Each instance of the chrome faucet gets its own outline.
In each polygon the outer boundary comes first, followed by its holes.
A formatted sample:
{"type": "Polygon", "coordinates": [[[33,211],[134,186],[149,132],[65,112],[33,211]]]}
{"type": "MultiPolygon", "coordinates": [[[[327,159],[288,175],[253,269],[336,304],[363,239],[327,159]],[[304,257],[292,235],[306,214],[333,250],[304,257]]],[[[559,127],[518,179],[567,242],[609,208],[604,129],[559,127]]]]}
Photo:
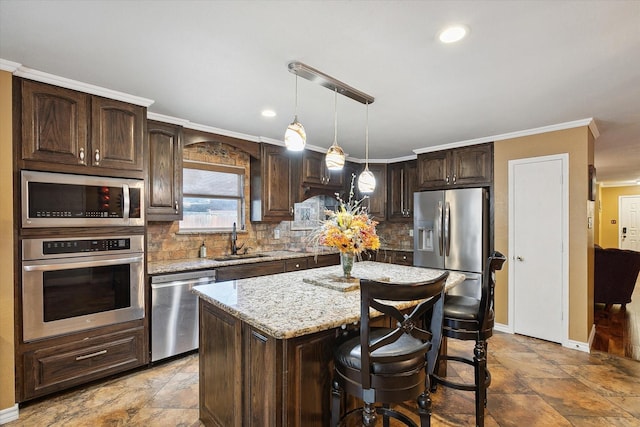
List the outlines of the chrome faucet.
{"type": "Polygon", "coordinates": [[[244,244],[239,245],[241,246],[237,246],[237,237],[236,224],[234,221],[233,225],[231,239],[231,255],[237,255],[239,249],[243,249],[244,244]]]}

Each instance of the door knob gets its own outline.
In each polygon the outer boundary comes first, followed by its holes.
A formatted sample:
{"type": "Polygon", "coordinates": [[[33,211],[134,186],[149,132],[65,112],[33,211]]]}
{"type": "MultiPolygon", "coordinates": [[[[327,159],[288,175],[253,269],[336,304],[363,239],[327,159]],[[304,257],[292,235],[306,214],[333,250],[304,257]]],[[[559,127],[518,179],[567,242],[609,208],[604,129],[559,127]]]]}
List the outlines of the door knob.
{"type": "Polygon", "coordinates": [[[519,261],[524,261],[524,258],[522,256],[518,256],[515,258],[519,261]]]}

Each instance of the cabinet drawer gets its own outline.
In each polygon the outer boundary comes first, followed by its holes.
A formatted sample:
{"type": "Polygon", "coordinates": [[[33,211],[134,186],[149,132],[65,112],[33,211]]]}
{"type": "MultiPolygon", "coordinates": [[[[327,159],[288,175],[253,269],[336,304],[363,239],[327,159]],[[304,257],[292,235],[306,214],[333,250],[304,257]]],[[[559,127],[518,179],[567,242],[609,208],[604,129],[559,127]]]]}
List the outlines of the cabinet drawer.
{"type": "Polygon", "coordinates": [[[340,264],[340,256],[337,252],[333,254],[323,254],[308,258],[308,268],[316,268],[336,265],[340,264]]]}
{"type": "Polygon", "coordinates": [[[307,269],[308,267],[308,259],[306,258],[295,258],[297,259],[285,260],[285,271],[288,272],[307,269]]]}
{"type": "Polygon", "coordinates": [[[267,261],[263,262],[222,267],[221,267],[216,270],[216,282],[246,278],[281,273],[285,271],[285,266],[283,261],[267,261]]]}
{"type": "Polygon", "coordinates": [[[396,264],[410,266],[414,265],[413,264],[413,253],[411,252],[406,252],[398,251],[393,254],[393,263],[396,264]]]}
{"type": "Polygon", "coordinates": [[[117,333],[94,337],[83,341],[58,346],[48,347],[24,354],[26,376],[25,387],[25,398],[31,398],[56,391],[139,366],[145,363],[144,329],[140,327],[135,329],[127,330],[117,333]]]}

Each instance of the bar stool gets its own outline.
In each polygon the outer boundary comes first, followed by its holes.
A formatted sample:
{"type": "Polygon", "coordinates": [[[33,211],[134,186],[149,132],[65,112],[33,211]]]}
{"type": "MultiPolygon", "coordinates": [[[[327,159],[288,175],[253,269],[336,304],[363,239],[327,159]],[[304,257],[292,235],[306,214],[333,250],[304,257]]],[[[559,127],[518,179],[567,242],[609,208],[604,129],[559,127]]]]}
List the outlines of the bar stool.
{"type": "Polygon", "coordinates": [[[446,354],[446,349],[440,354],[431,375],[432,391],[436,391],[437,383],[459,390],[475,392],[476,427],[484,427],[484,411],[487,399],[487,389],[492,381],[487,365],[487,339],[492,336],[494,323],[494,301],[495,271],[501,269],[506,259],[500,252],[495,252],[488,258],[482,281],[482,288],[480,300],[473,296],[457,295],[447,295],[444,302],[443,337],[464,340],[475,340],[473,359],[457,356],[450,356],[446,354]],[[440,363],[445,363],[445,368],[448,361],[465,363],[474,367],[474,384],[458,383],[439,376],[440,363]]]}
{"type": "Polygon", "coordinates": [[[391,408],[390,404],[416,399],[422,427],[430,425],[431,406],[428,364],[429,355],[434,362],[439,346],[441,329],[444,285],[448,276],[447,271],[433,280],[409,284],[388,283],[362,279],[360,283],[361,301],[361,318],[359,335],[339,344],[334,352],[334,374],[332,389],[331,426],[335,427],[342,420],[357,411],[362,411],[362,426],[374,426],[377,414],[383,414],[384,425],[388,427],[389,417],[399,420],[409,426],[418,427],[409,417],[391,408]],[[387,328],[370,327],[370,308],[392,318],[395,327],[387,328]],[[343,391],[364,401],[364,408],[357,408],[342,414],[341,409],[343,391]],[[410,301],[423,300],[408,314],[403,314],[388,301],[410,301]],[[425,321],[425,315],[430,317],[430,322],[425,321]],[[383,405],[375,407],[376,402],[383,405]]]}

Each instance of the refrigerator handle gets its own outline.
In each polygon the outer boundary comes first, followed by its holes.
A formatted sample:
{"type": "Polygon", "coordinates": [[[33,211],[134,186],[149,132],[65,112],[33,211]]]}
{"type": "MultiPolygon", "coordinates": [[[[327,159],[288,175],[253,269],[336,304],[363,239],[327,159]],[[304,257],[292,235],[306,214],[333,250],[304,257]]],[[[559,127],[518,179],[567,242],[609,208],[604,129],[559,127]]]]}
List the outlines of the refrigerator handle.
{"type": "Polygon", "coordinates": [[[445,205],[444,219],[443,224],[444,222],[444,244],[445,256],[449,256],[450,250],[450,237],[451,239],[450,232],[450,205],[447,201],[445,205]]]}
{"type": "Polygon", "coordinates": [[[439,255],[442,256],[444,248],[443,245],[444,244],[443,240],[443,236],[442,229],[443,223],[442,218],[443,220],[442,202],[438,202],[438,208],[436,213],[436,217],[434,223],[437,227],[438,239],[439,255]]]}

